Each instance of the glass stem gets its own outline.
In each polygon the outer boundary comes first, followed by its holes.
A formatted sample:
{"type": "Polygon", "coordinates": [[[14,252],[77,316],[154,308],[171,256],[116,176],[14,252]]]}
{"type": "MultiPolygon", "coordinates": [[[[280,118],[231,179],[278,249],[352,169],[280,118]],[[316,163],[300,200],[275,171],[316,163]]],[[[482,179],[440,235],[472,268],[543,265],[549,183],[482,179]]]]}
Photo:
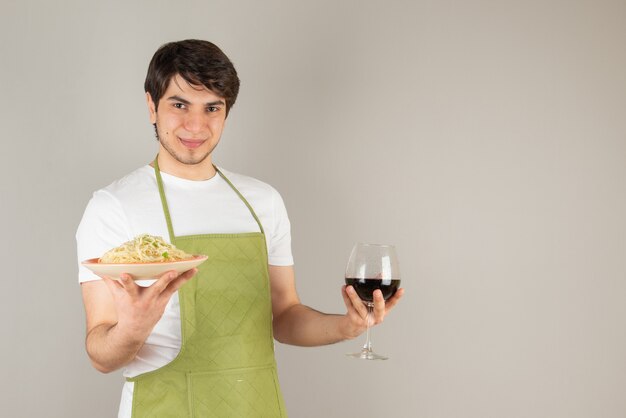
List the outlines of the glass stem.
{"type": "Polygon", "coordinates": [[[367,324],[366,341],[363,347],[364,352],[365,351],[370,352],[372,351],[371,345],[370,332],[373,309],[373,304],[369,303],[366,304],[367,308],[367,324]]]}

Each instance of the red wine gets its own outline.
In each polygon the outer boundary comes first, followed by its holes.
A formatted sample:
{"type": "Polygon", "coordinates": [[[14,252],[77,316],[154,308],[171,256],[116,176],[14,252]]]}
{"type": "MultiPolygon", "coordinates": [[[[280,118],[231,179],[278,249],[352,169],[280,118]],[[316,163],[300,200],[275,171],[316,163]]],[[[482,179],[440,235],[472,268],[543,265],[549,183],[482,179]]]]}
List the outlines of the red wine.
{"type": "Polygon", "coordinates": [[[360,278],[346,278],[345,280],[347,285],[352,285],[360,298],[366,302],[373,302],[373,293],[376,289],[380,289],[382,291],[383,297],[386,300],[393,296],[396,292],[400,284],[400,279],[389,279],[385,280],[381,279],[360,278]]]}

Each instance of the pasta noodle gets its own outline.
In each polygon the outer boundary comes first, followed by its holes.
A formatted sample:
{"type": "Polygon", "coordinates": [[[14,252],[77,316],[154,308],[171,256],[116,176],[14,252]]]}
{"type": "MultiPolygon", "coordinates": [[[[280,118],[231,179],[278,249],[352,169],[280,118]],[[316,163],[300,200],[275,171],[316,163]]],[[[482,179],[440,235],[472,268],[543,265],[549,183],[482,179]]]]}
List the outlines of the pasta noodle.
{"type": "Polygon", "coordinates": [[[99,260],[100,263],[142,263],[165,262],[178,261],[192,258],[194,256],[188,254],[172,245],[166,242],[160,237],[147,234],[142,234],[130,241],[126,242],[120,246],[107,251],[99,260]]]}

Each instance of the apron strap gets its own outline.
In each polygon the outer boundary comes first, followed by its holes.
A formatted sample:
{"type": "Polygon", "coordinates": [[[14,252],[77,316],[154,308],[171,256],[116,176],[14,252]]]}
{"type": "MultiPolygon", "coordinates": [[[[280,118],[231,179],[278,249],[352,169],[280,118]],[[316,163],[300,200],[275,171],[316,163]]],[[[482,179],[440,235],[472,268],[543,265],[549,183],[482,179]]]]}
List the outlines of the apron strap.
{"type": "Polygon", "coordinates": [[[214,167],[219,174],[235,192],[240,198],[247,207],[260,228],[260,232],[264,235],[264,230],[261,223],[253,209],[249,203],[224,174],[215,166],[214,167]]]}
{"type": "MultiPolygon", "coordinates": [[[[158,154],[153,162],[158,188],[167,225],[170,241],[172,243],[175,237],[170,214],[165,193],[162,179],[158,163],[158,154]]],[[[261,223],[253,209],[248,202],[238,190],[214,164],[214,167],[216,171],[226,182],[244,203],[260,228],[260,232],[264,235],[264,230],[261,223]]]]}
{"type": "Polygon", "coordinates": [[[153,162],[159,192],[164,214],[166,219],[170,242],[174,242],[175,237],[171,220],[171,218],[166,198],[164,190],[163,183],[160,171],[158,164],[158,153],[153,162]]]}

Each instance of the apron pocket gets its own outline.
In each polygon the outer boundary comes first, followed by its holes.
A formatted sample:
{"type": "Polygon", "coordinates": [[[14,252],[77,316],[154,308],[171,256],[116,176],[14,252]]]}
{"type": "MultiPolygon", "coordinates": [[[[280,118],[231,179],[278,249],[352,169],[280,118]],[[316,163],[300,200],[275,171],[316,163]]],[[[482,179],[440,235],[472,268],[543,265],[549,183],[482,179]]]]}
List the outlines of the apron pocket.
{"type": "Polygon", "coordinates": [[[282,409],[282,399],[279,389],[275,366],[269,366],[227,370],[223,371],[188,373],[189,408],[194,418],[214,417],[219,418],[275,418],[284,416],[282,409]]]}

